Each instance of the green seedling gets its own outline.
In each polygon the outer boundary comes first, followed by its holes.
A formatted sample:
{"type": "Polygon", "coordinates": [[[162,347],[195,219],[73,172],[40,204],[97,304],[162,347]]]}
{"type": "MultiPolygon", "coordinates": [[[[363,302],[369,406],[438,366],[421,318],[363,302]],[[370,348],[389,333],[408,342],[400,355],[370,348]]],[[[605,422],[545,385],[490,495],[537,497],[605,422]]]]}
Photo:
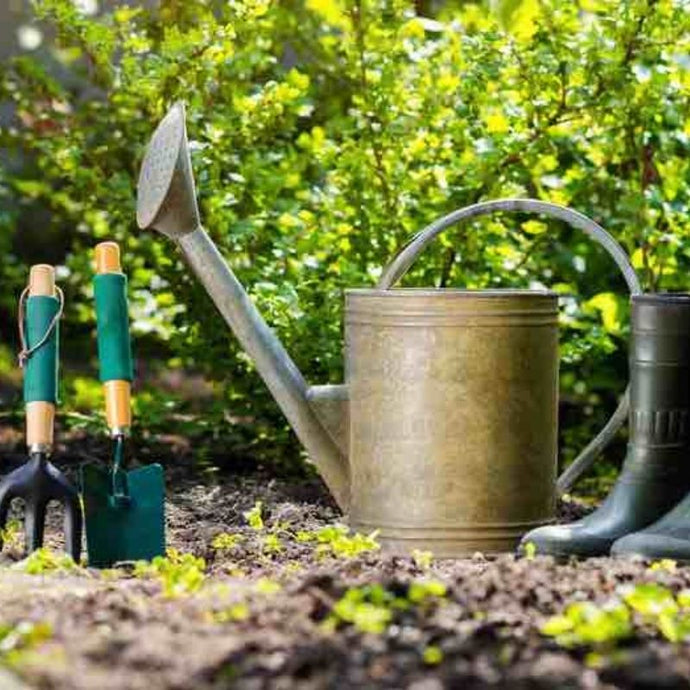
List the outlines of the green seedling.
{"type": "Polygon", "coordinates": [[[625,602],[632,610],[641,615],[643,621],[656,627],[661,634],[668,640],[672,642],[681,642],[690,635],[690,614],[681,610],[689,603],[686,594],[682,593],[676,598],[670,590],[655,583],[648,583],[624,590],[623,598],[625,602]]]}
{"type": "Polygon", "coordinates": [[[443,660],[444,656],[442,651],[439,647],[434,645],[430,645],[425,648],[423,652],[422,656],[424,663],[431,666],[440,664],[443,660]]]}
{"type": "Polygon", "coordinates": [[[10,551],[22,551],[24,547],[23,542],[23,530],[21,522],[15,518],[9,520],[5,526],[0,532],[0,538],[3,545],[10,551]]]}
{"type": "Polygon", "coordinates": [[[349,528],[344,525],[337,524],[326,526],[311,533],[305,532],[298,533],[298,541],[307,542],[317,542],[315,553],[318,558],[331,557],[347,559],[354,558],[362,554],[379,550],[380,546],[376,540],[379,531],[375,531],[366,536],[356,532],[351,534],[349,528]]]}
{"type": "Polygon", "coordinates": [[[226,552],[231,551],[237,547],[243,540],[242,535],[238,534],[221,533],[214,538],[211,545],[214,550],[222,552],[226,552]]]}
{"type": "Polygon", "coordinates": [[[669,559],[662,559],[662,560],[653,562],[650,566],[650,570],[654,571],[658,571],[675,572],[677,569],[677,564],[675,560],[669,559]]]}
{"type": "Polygon", "coordinates": [[[209,615],[212,622],[217,623],[240,622],[248,619],[250,615],[250,607],[244,602],[237,602],[219,611],[214,612],[209,615]]]}
{"type": "Polygon", "coordinates": [[[644,583],[631,587],[622,589],[623,599],[630,609],[646,617],[653,618],[665,614],[676,614],[679,610],[679,606],[672,592],[667,588],[655,583],[644,583]]]}
{"type": "Polygon", "coordinates": [[[559,645],[566,647],[588,647],[596,651],[613,650],[618,643],[632,637],[635,633],[644,634],[650,627],[671,642],[677,643],[690,639],[690,591],[683,590],[676,597],[671,590],[656,583],[644,583],[623,588],[619,592],[620,596],[605,606],[598,606],[590,602],[581,602],[570,604],[563,613],[552,617],[541,628],[542,634],[554,638],[559,645]]]}
{"type": "Polygon", "coordinates": [[[282,587],[279,583],[268,578],[263,577],[258,579],[254,585],[253,590],[257,593],[265,595],[273,595],[281,591],[282,587]]]}
{"type": "Polygon", "coordinates": [[[10,624],[0,625],[0,661],[8,666],[16,668],[20,666],[25,654],[53,637],[53,627],[47,622],[37,622],[23,621],[16,624],[10,624]]]}
{"type": "Polygon", "coordinates": [[[28,574],[35,575],[41,575],[58,572],[63,573],[76,571],[79,567],[69,555],[65,553],[56,553],[50,550],[46,547],[42,547],[31,553],[27,558],[13,566],[22,571],[28,574]]]}
{"type": "Polygon", "coordinates": [[[533,560],[535,557],[537,552],[537,548],[535,543],[530,541],[525,544],[524,549],[524,555],[527,560],[533,560]]]}
{"type": "Polygon", "coordinates": [[[264,529],[264,523],[262,515],[262,507],[263,505],[261,501],[256,501],[253,508],[243,514],[249,525],[253,529],[259,531],[264,529]]]}
{"type": "Polygon", "coordinates": [[[620,602],[616,601],[604,607],[600,607],[590,602],[579,602],[570,604],[562,615],[555,616],[548,620],[541,628],[542,634],[554,638],[558,644],[568,648],[582,646],[613,647],[620,641],[631,637],[633,633],[633,627],[629,609],[620,602]]]}
{"type": "Polygon", "coordinates": [[[283,551],[283,546],[281,541],[277,534],[273,533],[269,533],[261,539],[262,547],[262,552],[269,554],[277,554],[283,551]]]}
{"type": "MultiPolygon", "coordinates": [[[[284,551],[286,543],[313,544],[315,557],[319,559],[330,557],[334,558],[351,559],[366,553],[377,551],[381,548],[377,541],[378,531],[365,535],[358,533],[351,533],[348,527],[340,524],[328,525],[313,531],[300,530],[295,533],[290,530],[288,524],[284,522],[265,523],[263,516],[263,506],[261,501],[257,501],[252,508],[243,514],[250,528],[258,533],[259,556],[278,554],[284,551]]],[[[216,536],[211,543],[212,548],[220,552],[229,552],[245,539],[242,535],[223,533],[216,536]]]]}
{"type": "Polygon", "coordinates": [[[344,624],[350,624],[362,633],[382,634],[394,619],[396,613],[410,610],[433,601],[438,601],[446,595],[446,586],[437,581],[420,581],[414,580],[408,587],[406,595],[402,597],[379,584],[349,588],[345,593],[333,606],[323,625],[326,630],[332,631],[344,624]]]}
{"type": "Polygon", "coordinates": [[[412,551],[412,557],[413,561],[418,568],[422,570],[427,570],[431,567],[433,558],[433,553],[430,551],[425,551],[416,549],[412,551]]]}
{"type": "Polygon", "coordinates": [[[174,549],[168,549],[166,557],[156,556],[150,563],[145,561],[137,562],[134,573],[135,577],[150,578],[157,578],[161,583],[164,597],[171,598],[194,593],[201,589],[205,579],[205,562],[203,558],[199,558],[187,553],[181,553],[174,549]]]}
{"type": "Polygon", "coordinates": [[[431,599],[438,599],[446,596],[447,592],[447,588],[445,584],[437,580],[416,580],[409,584],[407,595],[408,600],[413,604],[421,604],[431,599]]]}
{"type": "MultiPolygon", "coordinates": [[[[348,589],[342,597],[334,605],[331,613],[324,624],[330,629],[336,629],[339,624],[346,623],[353,625],[359,632],[366,633],[379,634],[383,633],[392,620],[394,603],[397,598],[378,584],[365,587],[348,589]]],[[[405,600],[400,600],[400,607],[407,607],[405,600]]]]}

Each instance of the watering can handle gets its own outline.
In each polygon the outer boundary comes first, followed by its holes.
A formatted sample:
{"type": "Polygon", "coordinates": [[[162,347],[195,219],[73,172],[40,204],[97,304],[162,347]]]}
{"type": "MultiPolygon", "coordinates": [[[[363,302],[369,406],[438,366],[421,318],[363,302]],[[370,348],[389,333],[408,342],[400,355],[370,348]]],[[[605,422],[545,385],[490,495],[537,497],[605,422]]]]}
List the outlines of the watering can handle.
{"type": "MultiPolygon", "coordinates": [[[[565,222],[572,227],[580,230],[603,247],[613,259],[622,273],[631,295],[642,293],[641,285],[627,254],[614,238],[598,224],[586,216],[569,208],[536,199],[501,199],[477,203],[457,210],[439,219],[416,234],[385,268],[377,285],[377,289],[389,289],[405,274],[418,256],[435,237],[449,227],[461,221],[483,215],[506,211],[545,215],[565,222]]],[[[585,448],[557,480],[557,489],[560,495],[567,491],[589,468],[597,457],[610,442],[626,419],[629,405],[629,385],[617,408],[601,431],[585,448]]]]}

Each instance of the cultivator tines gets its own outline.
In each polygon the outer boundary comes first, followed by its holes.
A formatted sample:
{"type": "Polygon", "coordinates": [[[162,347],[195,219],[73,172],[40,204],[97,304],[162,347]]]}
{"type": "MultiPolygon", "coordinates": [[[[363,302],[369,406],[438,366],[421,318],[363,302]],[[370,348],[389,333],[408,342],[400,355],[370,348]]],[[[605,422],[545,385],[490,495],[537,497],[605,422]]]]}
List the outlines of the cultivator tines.
{"type": "MultiPolygon", "coordinates": [[[[52,500],[60,503],[64,509],[64,528],[65,550],[77,563],[80,557],[82,524],[81,508],[78,493],[61,472],[49,462],[47,452],[35,452],[30,454],[29,461],[6,477],[0,486],[0,529],[5,529],[12,500],[16,498],[23,499],[25,506],[25,540],[27,552],[31,552],[43,546],[46,514],[48,505],[52,500]]],[[[2,546],[2,536],[0,532],[0,549],[2,546]]]]}

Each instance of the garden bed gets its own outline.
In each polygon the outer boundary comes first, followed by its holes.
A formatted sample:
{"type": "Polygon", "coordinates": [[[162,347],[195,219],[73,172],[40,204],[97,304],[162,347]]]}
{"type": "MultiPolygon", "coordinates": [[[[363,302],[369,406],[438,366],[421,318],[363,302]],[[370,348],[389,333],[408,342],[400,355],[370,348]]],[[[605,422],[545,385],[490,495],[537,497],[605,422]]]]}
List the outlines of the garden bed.
{"type": "MultiPolygon", "coordinates": [[[[126,564],[112,572],[72,568],[46,553],[17,563],[19,533],[11,530],[0,570],[0,654],[5,666],[30,687],[106,690],[110,688],[303,688],[389,687],[428,690],[444,687],[650,687],[687,687],[690,676],[690,649],[666,640],[656,618],[622,602],[632,584],[657,583],[661,587],[646,591],[650,608],[690,587],[690,568],[602,559],[560,565],[549,558],[517,559],[509,555],[491,559],[478,555],[459,561],[439,561],[422,552],[409,559],[382,555],[367,535],[355,536],[336,526],[340,517],[317,480],[281,481],[259,474],[201,480],[178,466],[169,470],[168,524],[170,545],[177,553],[156,568],[126,564]],[[594,624],[584,631],[565,619],[553,619],[576,600],[596,603],[594,624]],[[627,629],[608,615],[611,600],[628,611],[627,629]],[[546,622],[565,630],[559,641],[540,632],[546,622]],[[579,636],[588,644],[566,648],[567,634],[579,636]]],[[[684,619],[680,609],[672,620],[681,632],[684,619]]],[[[571,515],[579,510],[573,504],[564,507],[571,515]]],[[[50,530],[51,543],[57,544],[56,531],[50,530]]]]}

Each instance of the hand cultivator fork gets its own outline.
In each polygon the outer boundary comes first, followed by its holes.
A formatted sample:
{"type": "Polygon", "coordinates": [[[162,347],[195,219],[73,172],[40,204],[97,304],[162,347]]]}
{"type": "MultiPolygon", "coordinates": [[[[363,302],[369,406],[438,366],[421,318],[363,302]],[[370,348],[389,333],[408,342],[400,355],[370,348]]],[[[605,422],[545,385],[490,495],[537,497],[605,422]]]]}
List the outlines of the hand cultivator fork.
{"type": "MultiPolygon", "coordinates": [[[[62,311],[62,294],[56,286],[53,266],[36,265],[31,268],[29,285],[20,298],[19,325],[22,344],[20,363],[24,368],[24,399],[26,407],[26,427],[29,461],[11,473],[0,483],[0,528],[5,529],[11,502],[16,497],[25,501],[25,536],[27,553],[42,547],[47,507],[50,501],[56,501],[64,505],[64,523],[65,549],[75,561],[79,560],[81,551],[82,513],[78,493],[61,472],[48,461],[53,447],[55,409],[57,400],[58,356],[58,324],[62,311]],[[26,314],[23,306],[26,300],[26,314]]],[[[0,534],[0,549],[3,541],[0,534]]]]}

